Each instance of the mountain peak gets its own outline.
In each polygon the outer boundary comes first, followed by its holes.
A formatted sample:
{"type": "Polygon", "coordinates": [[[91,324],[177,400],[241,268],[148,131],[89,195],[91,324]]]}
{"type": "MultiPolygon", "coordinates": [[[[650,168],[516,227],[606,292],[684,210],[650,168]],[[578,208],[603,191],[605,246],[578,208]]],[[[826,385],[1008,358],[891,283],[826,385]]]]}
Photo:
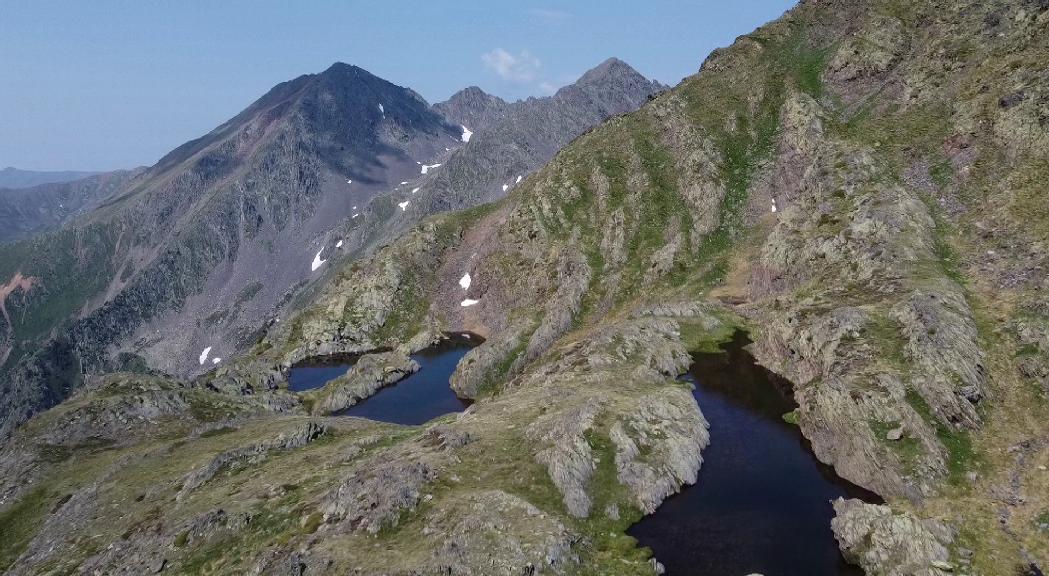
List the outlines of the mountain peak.
{"type": "Polygon", "coordinates": [[[325,70],[312,76],[317,80],[335,82],[362,82],[368,84],[378,83],[389,84],[388,82],[365,69],[358,66],[341,62],[335,62],[325,70]]]}
{"type": "Polygon", "coordinates": [[[365,74],[369,76],[373,76],[370,72],[356,65],[345,63],[340,61],[336,61],[317,76],[327,76],[343,74],[365,74]]]}
{"type": "Polygon", "coordinates": [[[453,122],[469,126],[475,129],[485,125],[509,105],[499,97],[487,93],[477,86],[470,86],[455,93],[446,101],[434,105],[434,109],[453,122]]]}
{"type": "Polygon", "coordinates": [[[579,84],[585,84],[601,82],[609,78],[619,78],[628,77],[645,78],[627,63],[615,57],[611,57],[584,73],[577,82],[579,84]]]}

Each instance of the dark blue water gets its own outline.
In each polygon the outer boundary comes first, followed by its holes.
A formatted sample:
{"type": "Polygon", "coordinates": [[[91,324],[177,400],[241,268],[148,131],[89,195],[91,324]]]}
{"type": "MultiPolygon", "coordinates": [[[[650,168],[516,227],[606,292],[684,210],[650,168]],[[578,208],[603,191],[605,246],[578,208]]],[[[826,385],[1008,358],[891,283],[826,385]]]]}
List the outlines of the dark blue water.
{"type": "Polygon", "coordinates": [[[703,452],[704,461],[695,485],[668,499],[654,514],[643,519],[627,532],[651,549],[670,575],[735,576],[758,573],[768,576],[863,575],[863,571],[844,562],[830,528],[833,511],[830,501],[839,497],[857,497],[876,502],[878,497],[837,477],[830,468],[818,462],[796,426],[786,423],[781,416],[795,408],[788,382],[759,366],[743,348],[749,342],[741,332],[718,353],[696,354],[687,379],[695,385],[694,395],[710,426],[710,444],[703,452]]]}
{"type": "MultiPolygon", "coordinates": [[[[446,335],[447,339],[412,356],[420,366],[420,370],[397,383],[383,388],[370,397],[336,414],[407,425],[422,424],[444,414],[463,411],[468,405],[466,401],[459,399],[449,387],[449,380],[459,361],[470,349],[481,343],[482,339],[476,336],[467,337],[460,334],[446,335]]],[[[322,386],[328,381],[344,374],[353,364],[319,365],[292,367],[289,379],[291,389],[296,390],[294,382],[314,388],[322,386]]]]}
{"type": "Polygon", "coordinates": [[[293,366],[289,373],[289,390],[299,392],[321,387],[329,381],[345,374],[356,362],[360,358],[361,354],[339,354],[328,356],[310,358],[293,366]]]}

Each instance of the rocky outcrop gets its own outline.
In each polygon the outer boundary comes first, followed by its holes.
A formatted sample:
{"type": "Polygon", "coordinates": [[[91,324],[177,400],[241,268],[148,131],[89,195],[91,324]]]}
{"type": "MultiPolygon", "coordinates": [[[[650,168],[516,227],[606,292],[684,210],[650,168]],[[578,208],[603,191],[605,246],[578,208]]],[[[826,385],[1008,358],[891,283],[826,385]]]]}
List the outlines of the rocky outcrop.
{"type": "Polygon", "coordinates": [[[343,375],[328,382],[321,388],[308,396],[314,414],[332,414],[345,409],[370,396],[384,386],[395,383],[419,370],[419,364],[400,351],[376,354],[365,354],[343,375]]]}
{"type": "Polygon", "coordinates": [[[559,520],[543,512],[525,500],[501,491],[490,490],[472,494],[460,501],[444,502],[428,515],[423,537],[433,542],[435,557],[419,572],[449,574],[460,576],[536,574],[571,574],[578,566],[578,559],[571,549],[576,538],[559,520]]]}
{"type": "Polygon", "coordinates": [[[591,500],[587,489],[592,475],[596,468],[592,451],[586,435],[594,426],[595,421],[601,411],[601,402],[596,398],[591,398],[581,405],[540,418],[529,429],[529,437],[541,447],[535,454],[536,461],[546,466],[551,479],[563,495],[564,503],[569,513],[578,517],[586,517],[590,514],[591,500]]]}
{"type": "Polygon", "coordinates": [[[856,500],[837,499],[834,503],[836,516],[831,525],[843,553],[849,560],[862,566],[867,573],[888,576],[945,576],[954,572],[954,566],[950,561],[949,546],[953,543],[954,535],[948,527],[934,520],[921,520],[908,513],[894,513],[888,506],[869,504],[856,500]]]}
{"type": "Polygon", "coordinates": [[[228,450],[217,455],[206,464],[194,470],[184,478],[181,488],[175,500],[181,500],[207,482],[222,470],[255,464],[266,458],[272,450],[287,450],[300,448],[315,440],[325,432],[324,425],[311,421],[283,433],[273,439],[239,448],[228,450]]]}
{"type": "Polygon", "coordinates": [[[414,509],[423,498],[423,487],[437,478],[437,469],[433,463],[425,459],[405,456],[382,462],[376,461],[367,462],[367,466],[359,466],[324,497],[320,508],[326,525],[331,529],[345,531],[359,531],[375,534],[385,527],[396,526],[402,512],[414,509]]]}
{"type": "Polygon", "coordinates": [[[930,292],[916,291],[893,309],[893,317],[900,322],[902,335],[906,341],[904,352],[913,359],[915,366],[914,385],[941,421],[971,428],[978,427],[980,419],[974,406],[983,398],[986,379],[984,353],[980,344],[972,312],[960,291],[949,285],[930,292]]]}
{"type": "Polygon", "coordinates": [[[613,423],[608,435],[616,447],[615,458],[618,482],[628,487],[636,499],[636,505],[646,514],[652,514],[666,497],[678,492],[682,486],[694,484],[702,461],[701,452],[709,443],[708,425],[689,392],[678,388],[667,388],[659,393],[641,399],[636,413],[627,415],[623,420],[613,423]]]}
{"type": "MultiPolygon", "coordinates": [[[[792,382],[798,425],[819,459],[887,500],[884,506],[841,500],[834,526],[847,554],[872,574],[938,574],[948,568],[954,531],[974,541],[972,567],[1011,570],[1022,558],[1046,553],[1037,519],[1043,508],[1044,420],[1033,411],[1044,402],[1044,299],[1046,255],[1044,125],[1040,122],[1043,44],[1049,13],[1030,1],[894,4],[824,0],[802,3],[782,19],[713,54],[701,71],[635,114],[617,117],[576,139],[547,167],[521,180],[498,205],[434,216],[367,260],[333,269],[328,287],[295,302],[297,313],[275,320],[247,357],[194,382],[186,393],[207,394],[206,417],[185,425],[163,416],[131,431],[158,430],[114,448],[149,465],[115,479],[94,473],[118,455],[77,448],[83,460],[29,463],[11,451],[12,467],[30,466],[34,491],[19,496],[18,507],[36,505],[19,570],[48,571],[56,542],[75,572],[89,554],[62,544],[87,530],[107,531],[110,541],[156,506],[165,526],[182,526],[214,500],[265,518],[228,541],[238,549],[220,569],[263,573],[536,572],[650,573],[659,569],[624,534],[630,522],[696,477],[707,438],[702,413],[677,377],[690,365],[689,348],[714,343],[738,326],[749,330],[756,359],[792,382]],[[454,379],[457,391],[478,401],[426,429],[333,418],[324,440],[255,463],[251,474],[213,475],[174,508],[177,481],[216,455],[242,447],[246,435],[303,417],[279,414],[283,374],[295,361],[318,353],[393,350],[405,355],[443,330],[480,332],[487,340],[463,360],[454,379]],[[214,397],[260,408],[258,421],[239,420],[214,397]],[[45,522],[49,490],[73,495],[45,522]],[[236,423],[236,432],[200,431],[203,421],[236,423]],[[137,440],[159,444],[163,453],[142,455],[137,440]]],[[[175,549],[159,543],[171,565],[208,554],[210,547],[175,549]]],[[[53,414],[80,409],[76,399],[53,414]]]]}
{"type": "Polygon", "coordinates": [[[513,375],[511,371],[514,362],[521,351],[532,328],[532,323],[519,322],[512,325],[468,352],[460,362],[450,380],[450,385],[457,395],[462,398],[475,399],[489,385],[497,381],[507,379],[513,375]]]}

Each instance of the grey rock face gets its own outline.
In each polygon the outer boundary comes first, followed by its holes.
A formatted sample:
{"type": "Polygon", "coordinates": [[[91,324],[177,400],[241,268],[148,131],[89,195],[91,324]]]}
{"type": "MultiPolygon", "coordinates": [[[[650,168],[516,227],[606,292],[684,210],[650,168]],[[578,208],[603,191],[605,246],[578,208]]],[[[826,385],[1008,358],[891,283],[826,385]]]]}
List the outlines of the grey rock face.
{"type": "Polygon", "coordinates": [[[702,462],[701,452],[709,443],[708,424],[698,408],[692,395],[681,389],[666,389],[657,396],[644,397],[640,401],[637,411],[612,425],[609,435],[616,448],[615,458],[619,481],[632,491],[641,510],[647,514],[653,513],[666,497],[678,492],[681,486],[694,484],[702,462]]]}
{"type": "Polygon", "coordinates": [[[948,547],[955,540],[951,530],[939,522],[919,519],[908,513],[894,513],[888,506],[868,504],[858,500],[837,499],[834,503],[836,516],[832,523],[832,527],[844,555],[870,572],[887,576],[944,576],[952,572],[948,547]]]}
{"type": "Polygon", "coordinates": [[[386,526],[395,526],[401,511],[415,508],[421,502],[423,485],[437,478],[437,471],[430,463],[418,460],[399,459],[391,462],[377,463],[368,469],[361,468],[351,474],[327,495],[321,507],[325,523],[340,530],[363,531],[374,534],[386,526]]]}
{"type": "Polygon", "coordinates": [[[563,495],[565,505],[571,515],[585,518],[590,514],[591,500],[587,489],[591,476],[595,470],[594,458],[585,434],[594,427],[595,420],[601,411],[601,402],[596,399],[591,399],[585,404],[541,418],[530,427],[529,436],[542,447],[536,454],[536,460],[546,466],[551,479],[563,495]]]}
{"type": "Polygon", "coordinates": [[[570,574],[577,566],[578,560],[572,551],[574,536],[560,521],[544,513],[528,502],[511,494],[493,490],[477,492],[463,501],[447,505],[429,514],[426,529],[427,539],[434,540],[435,558],[419,572],[462,575],[570,574]]]}
{"type": "Polygon", "coordinates": [[[531,327],[531,323],[519,323],[491,338],[469,351],[460,362],[450,380],[451,387],[459,397],[476,399],[486,384],[495,379],[510,374],[499,374],[499,368],[514,361],[512,354],[523,346],[531,327]]]}

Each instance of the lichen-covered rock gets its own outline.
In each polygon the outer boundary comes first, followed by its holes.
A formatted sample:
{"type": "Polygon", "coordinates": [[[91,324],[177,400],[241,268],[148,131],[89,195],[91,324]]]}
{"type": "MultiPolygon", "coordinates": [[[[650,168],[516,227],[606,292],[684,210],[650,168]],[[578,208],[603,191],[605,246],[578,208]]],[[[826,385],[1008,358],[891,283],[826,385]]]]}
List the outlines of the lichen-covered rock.
{"type": "Polygon", "coordinates": [[[388,526],[395,526],[402,511],[414,509],[421,501],[423,486],[437,478],[437,469],[429,461],[407,455],[387,461],[369,461],[355,469],[324,497],[321,506],[324,522],[331,529],[345,531],[360,531],[373,534],[388,526]]]}
{"type": "Polygon", "coordinates": [[[846,82],[877,75],[885,72],[901,58],[905,45],[904,25],[900,20],[891,16],[878,14],[869,18],[859,30],[848,38],[837,50],[828,64],[828,72],[837,80],[846,82]]]}
{"type": "Polygon", "coordinates": [[[460,501],[444,502],[428,515],[424,538],[434,542],[435,556],[420,573],[450,574],[460,576],[539,574],[570,574],[576,569],[578,560],[572,550],[572,544],[577,538],[558,520],[518,497],[500,491],[488,490],[472,494],[460,501]]]}
{"type": "Polygon", "coordinates": [[[586,436],[601,411],[601,400],[592,398],[578,406],[550,414],[539,419],[529,428],[529,437],[537,443],[536,461],[546,466],[551,479],[561,492],[567,509],[572,516],[587,517],[590,512],[591,500],[587,489],[591,476],[596,469],[591,448],[586,436]]]}
{"type": "Polygon", "coordinates": [[[630,489],[636,499],[637,507],[647,514],[651,514],[665,498],[677,492],[681,486],[694,484],[702,461],[701,452],[709,443],[708,424],[696,405],[695,400],[687,390],[668,387],[639,401],[637,412],[612,425],[609,435],[616,448],[615,456],[618,481],[630,489]]]}
{"type": "Polygon", "coordinates": [[[888,506],[869,504],[856,500],[845,500],[840,498],[834,502],[835,516],[832,527],[843,553],[849,560],[862,566],[867,573],[883,576],[945,576],[953,572],[950,561],[949,546],[953,543],[954,535],[948,527],[934,520],[922,520],[909,513],[894,513],[888,506]]]}
{"type": "Polygon", "coordinates": [[[974,406],[983,398],[986,378],[983,349],[980,344],[972,312],[959,290],[946,287],[940,290],[927,292],[917,291],[893,310],[893,316],[901,323],[901,334],[907,341],[905,352],[913,358],[917,369],[914,378],[916,388],[935,413],[943,422],[974,428],[980,423],[974,406]]]}
{"type": "Polygon", "coordinates": [[[483,343],[467,352],[456,368],[450,379],[450,386],[460,398],[476,399],[480,392],[493,381],[505,379],[512,375],[511,370],[515,352],[519,352],[522,348],[532,325],[525,322],[519,322],[489,338],[483,343]]]}

